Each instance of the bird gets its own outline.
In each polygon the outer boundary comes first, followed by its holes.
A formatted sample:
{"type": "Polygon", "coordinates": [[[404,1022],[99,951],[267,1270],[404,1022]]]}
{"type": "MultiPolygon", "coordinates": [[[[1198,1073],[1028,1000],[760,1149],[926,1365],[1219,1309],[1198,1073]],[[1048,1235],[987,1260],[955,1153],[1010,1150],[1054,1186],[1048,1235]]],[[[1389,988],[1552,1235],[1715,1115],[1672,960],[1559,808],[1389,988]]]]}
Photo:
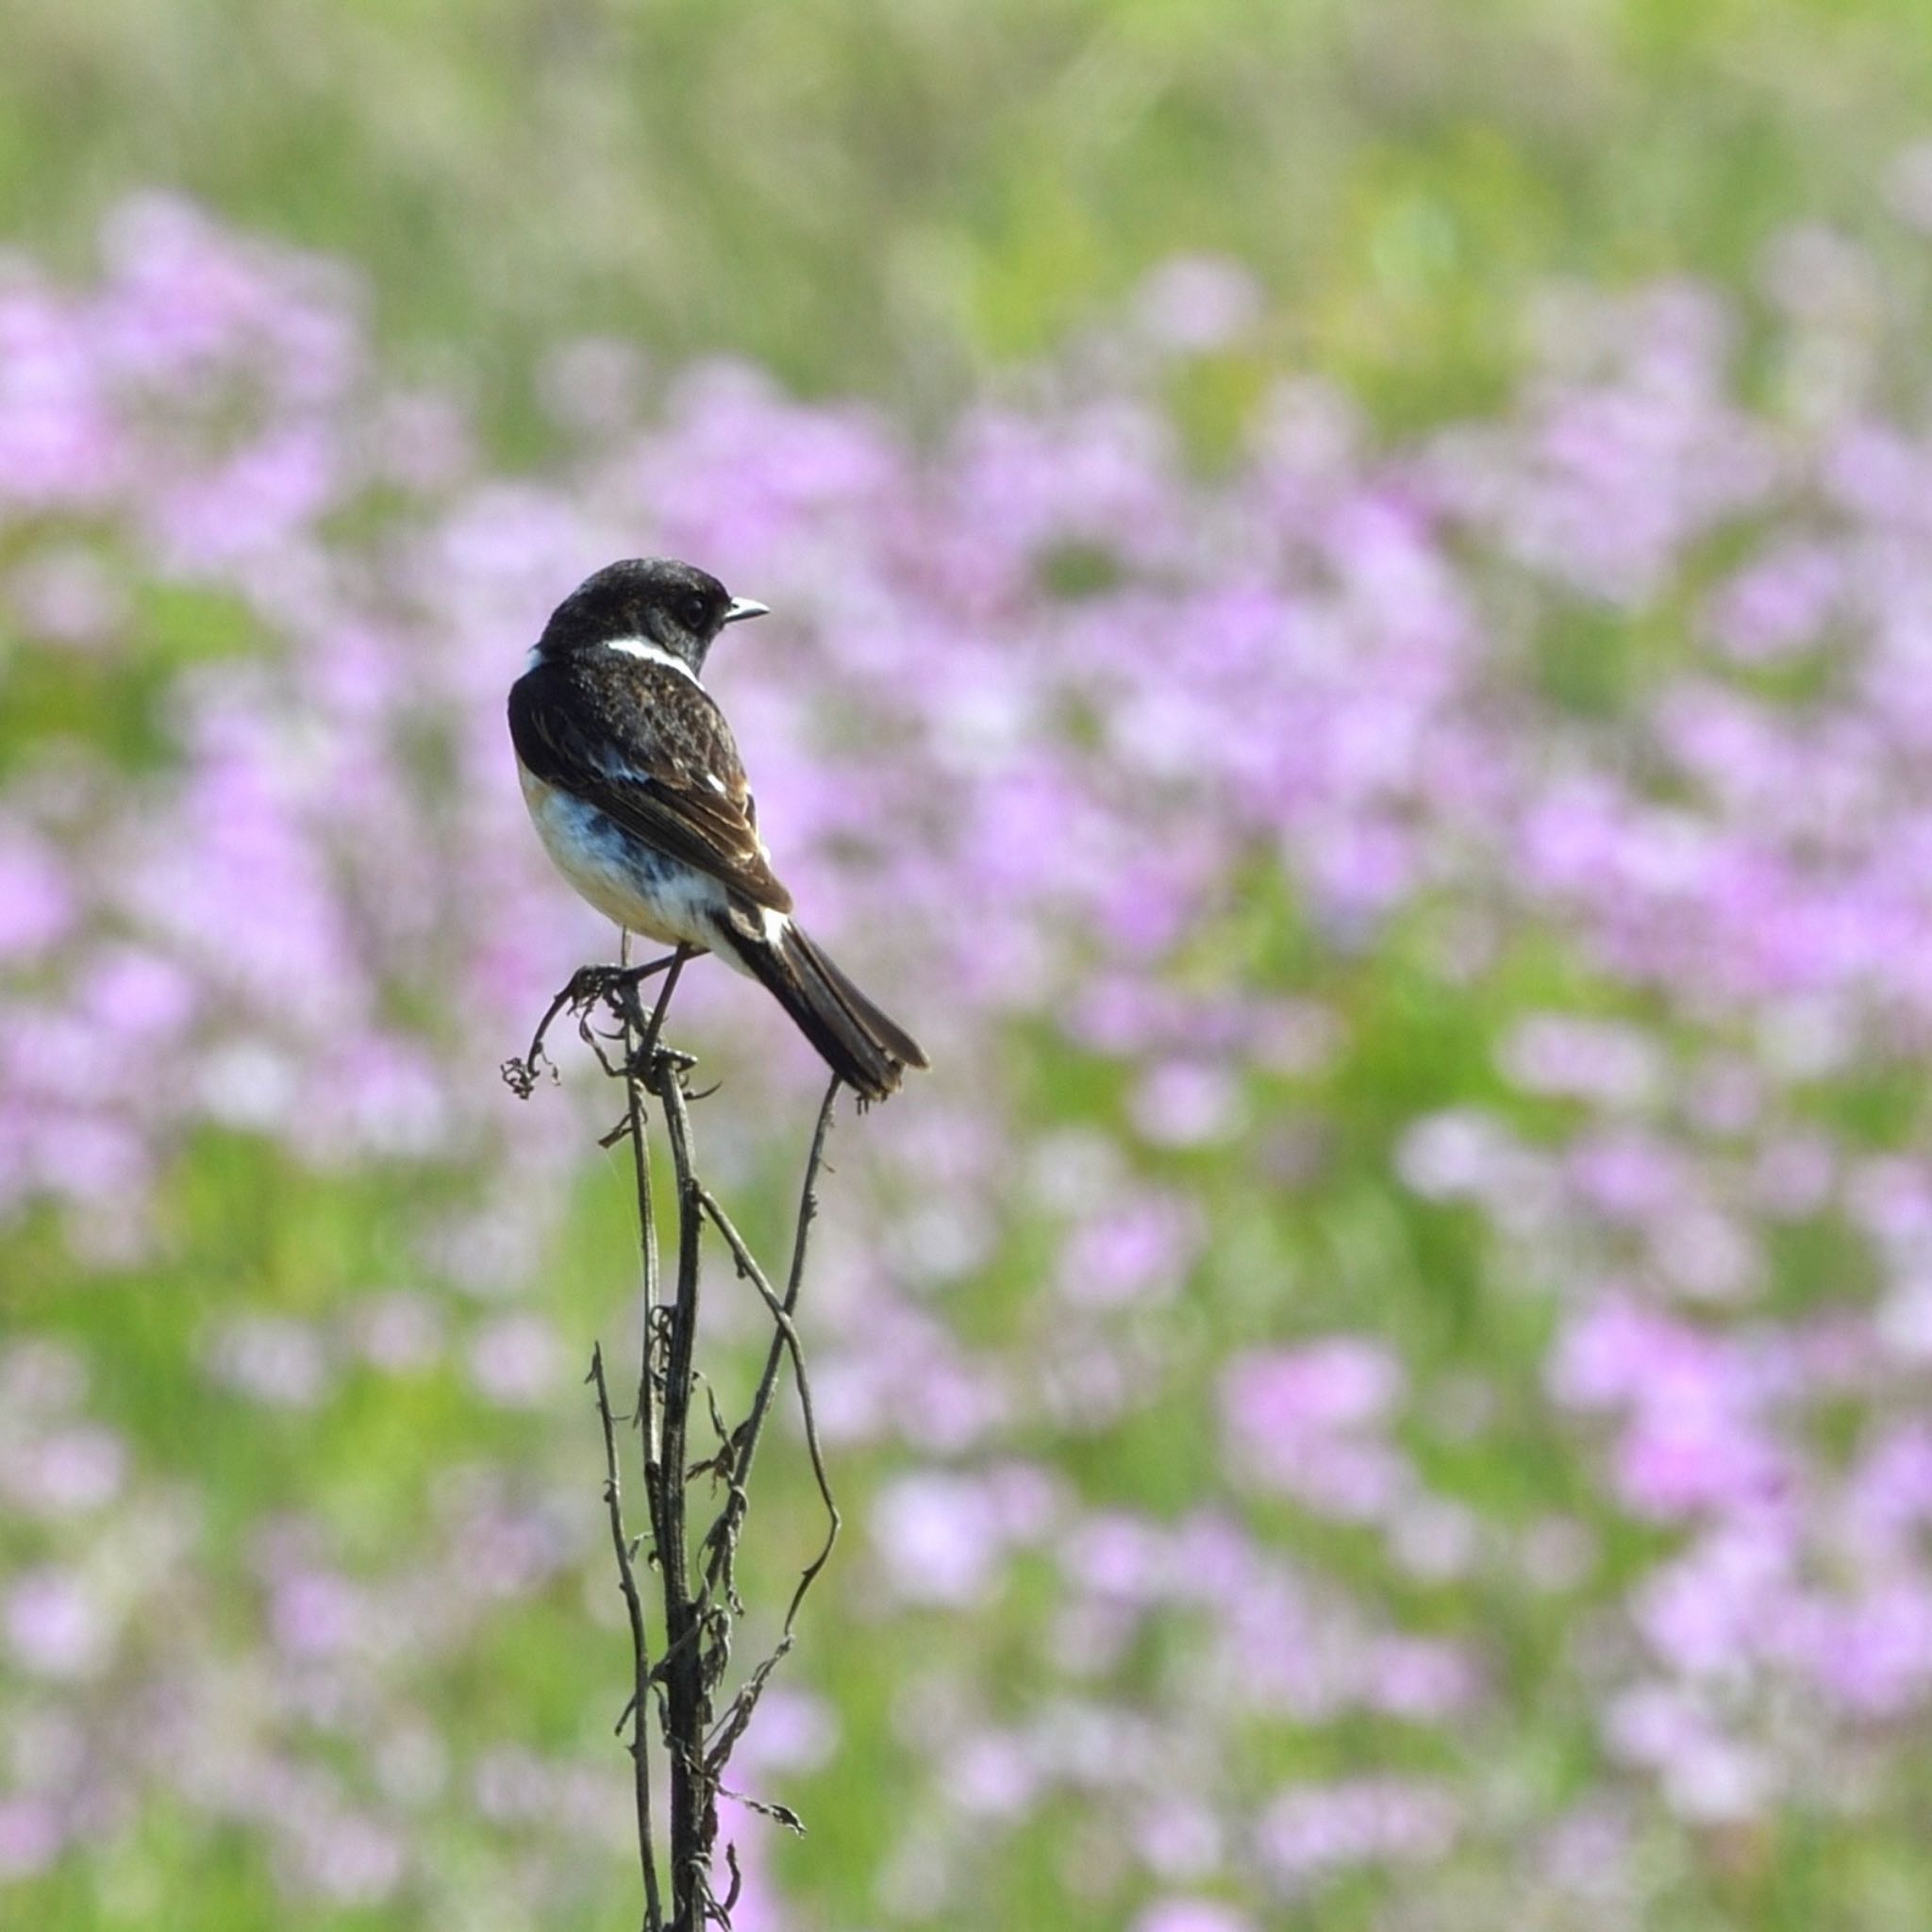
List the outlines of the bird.
{"type": "Polygon", "coordinates": [[[930,1065],[921,1046],[854,983],[800,925],[760,834],[753,793],[725,715],[701,680],[709,649],[725,627],[768,614],[767,605],[733,595],[708,572],[669,558],[619,559],[589,576],[556,608],[508,695],[508,722],[525,802],[546,855],[578,894],[619,924],[656,942],[717,958],[767,988],[838,1077],[865,1103],[882,1100],[900,1087],[903,1070],[930,1065]]]}

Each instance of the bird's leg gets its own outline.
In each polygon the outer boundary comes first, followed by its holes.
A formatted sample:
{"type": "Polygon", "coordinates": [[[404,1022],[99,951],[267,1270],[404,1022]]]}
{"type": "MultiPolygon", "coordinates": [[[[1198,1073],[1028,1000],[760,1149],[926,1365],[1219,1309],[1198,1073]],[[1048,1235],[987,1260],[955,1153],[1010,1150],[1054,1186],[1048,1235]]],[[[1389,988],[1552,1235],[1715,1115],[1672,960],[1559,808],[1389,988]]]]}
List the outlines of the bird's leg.
{"type": "Polygon", "coordinates": [[[653,963],[653,970],[667,968],[666,976],[648,1023],[637,1028],[641,1037],[629,1061],[629,1072],[641,1076],[648,1069],[658,1052],[658,1042],[669,1004],[685,962],[695,953],[693,948],[680,944],[667,959],[653,963]]]}
{"type": "Polygon", "coordinates": [[[634,996],[636,988],[646,980],[669,970],[679,956],[675,952],[638,966],[588,965],[578,969],[558,1002],[577,1011],[584,1010],[607,999],[615,1004],[618,995],[627,993],[634,996]]]}
{"type": "Polygon", "coordinates": [[[613,1062],[604,1052],[591,1022],[599,1008],[607,1009],[620,1022],[626,1035],[635,1036],[644,1025],[637,989],[647,979],[673,969],[678,958],[676,952],[639,966],[593,966],[582,968],[574,977],[568,997],[572,1011],[578,1015],[579,1035],[591,1044],[607,1073],[620,1077],[632,1063],[627,1058],[613,1062]]]}

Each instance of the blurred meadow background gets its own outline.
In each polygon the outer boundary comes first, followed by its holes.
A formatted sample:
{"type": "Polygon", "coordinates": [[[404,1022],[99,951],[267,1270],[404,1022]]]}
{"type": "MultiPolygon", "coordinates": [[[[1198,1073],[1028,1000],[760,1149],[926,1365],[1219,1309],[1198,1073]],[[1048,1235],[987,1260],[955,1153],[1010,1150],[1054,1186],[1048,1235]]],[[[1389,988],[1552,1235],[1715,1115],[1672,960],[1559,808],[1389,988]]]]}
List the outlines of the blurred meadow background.
{"type": "MultiPolygon", "coordinates": [[[[1907,0],[844,0],[9,4],[0,103],[0,1923],[47,1928],[605,1928],[636,1919],[625,1762],[611,1736],[627,1668],[582,1373],[592,1336],[627,1349],[636,1274],[623,1164],[595,1150],[613,1100],[582,1064],[521,1106],[497,1080],[554,988],[612,939],[544,868],[516,796],[501,700],[547,610],[591,566],[640,551],[688,555],[776,609],[713,658],[781,868],[838,955],[926,1041],[936,1071],[837,1135],[807,1324],[848,1534],[741,1755],[734,1783],[804,1813],[804,1840],[740,1809],[741,1928],[1886,1928],[1932,1925],[1932,1196],[1922,1062],[1932,1041],[1932,39],[1907,0]]],[[[782,1239],[819,1068],[755,989],[707,967],[687,975],[676,1027],[724,1086],[697,1110],[706,1157],[743,1225],[782,1239]]],[[[762,1460],[751,1523],[749,1655],[817,1534],[800,1446],[787,1436],[762,1460]]],[[[713,1257],[717,1373],[747,1375],[762,1327],[713,1257]]]]}

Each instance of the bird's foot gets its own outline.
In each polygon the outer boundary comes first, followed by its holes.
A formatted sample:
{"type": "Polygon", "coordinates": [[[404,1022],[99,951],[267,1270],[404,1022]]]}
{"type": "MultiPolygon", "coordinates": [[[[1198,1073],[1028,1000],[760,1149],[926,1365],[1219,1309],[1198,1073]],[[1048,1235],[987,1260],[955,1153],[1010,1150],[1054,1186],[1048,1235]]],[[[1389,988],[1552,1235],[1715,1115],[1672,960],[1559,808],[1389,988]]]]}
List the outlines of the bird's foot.
{"type": "Polygon", "coordinates": [[[560,998],[573,1011],[586,1012],[598,1004],[609,1004],[622,1017],[625,998],[634,999],[637,988],[645,981],[668,970],[679,956],[674,953],[638,966],[586,965],[577,970],[560,998]]]}
{"type": "Polygon", "coordinates": [[[696,1057],[682,1050],[658,1045],[646,1041],[639,1045],[625,1065],[624,1071],[627,1076],[651,1085],[661,1070],[675,1073],[679,1078],[697,1063],[696,1057]]]}

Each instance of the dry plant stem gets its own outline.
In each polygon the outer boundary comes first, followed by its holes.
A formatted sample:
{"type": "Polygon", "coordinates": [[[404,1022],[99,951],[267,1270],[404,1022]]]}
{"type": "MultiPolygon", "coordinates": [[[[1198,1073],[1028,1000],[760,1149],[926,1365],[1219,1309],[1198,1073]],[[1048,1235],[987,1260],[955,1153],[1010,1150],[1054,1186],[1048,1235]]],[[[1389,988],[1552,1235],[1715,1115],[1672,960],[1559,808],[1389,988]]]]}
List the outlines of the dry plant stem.
{"type": "Polygon", "coordinates": [[[643,1074],[661,1110],[673,1158],[678,1210],[678,1258],[675,1289],[667,1307],[660,1439],[656,1473],[657,1551],[665,1615],[666,1647],[660,1669],[666,1685],[666,1724],[670,1759],[673,1932],[698,1932],[705,1916],[700,1906],[716,1830],[715,1781],[708,1777],[701,1748],[711,1719],[697,1605],[691,1594],[685,1491],[688,1431],[700,1286],[701,1193],[694,1173],[689,1114],[677,1062],[662,1057],[652,1061],[643,1074]]]}
{"type": "MultiPolygon", "coordinates": [[[[660,1290],[659,1259],[657,1241],[644,1099],[646,1088],[641,1072],[646,1041],[654,1042],[686,956],[681,947],[668,961],[668,977],[648,1028],[643,1023],[633,992],[622,1003],[626,1119],[638,1208],[642,1299],[642,1312],[635,1421],[640,1436],[647,1501],[656,1534],[658,1433],[653,1369],[653,1333],[660,1290]]],[[[631,935],[625,933],[622,957],[628,967],[631,935]]]]}
{"type": "MultiPolygon", "coordinates": [[[[836,1074],[829,1082],[820,1108],[804,1175],[785,1294],[776,1304],[761,1272],[754,1271],[751,1275],[778,1322],[749,1416],[740,1428],[733,1476],[733,1491],[720,1523],[726,1526],[713,1534],[707,1587],[715,1590],[746,1506],[746,1488],[785,1353],[791,1347],[802,1392],[808,1388],[791,1322],[802,1288],[810,1227],[818,1209],[816,1190],[841,1083],[836,1074]]],[[[824,1479],[813,1424],[809,1436],[815,1469],[829,1514],[829,1534],[824,1555],[828,1555],[841,1523],[824,1479]]],[[[741,1274],[746,1274],[747,1249],[712,1203],[711,1208],[733,1251],[741,1274]]]]}
{"type": "MultiPolygon", "coordinates": [[[[686,1056],[660,1043],[661,1027],[688,952],[631,968],[627,935],[622,968],[585,967],[546,1011],[525,1059],[507,1063],[504,1076],[522,1096],[535,1088],[549,1025],[566,1009],[608,1074],[625,1083],[625,1116],[602,1144],[630,1138],[644,1306],[635,1412],[650,1529],[648,1565],[657,1579],[655,1613],[647,1601],[647,1572],[624,1519],[617,1429],[601,1347],[590,1363],[605,1450],[605,1496],[631,1641],[632,1695],[617,1724],[633,1758],[639,1854],[644,1887],[643,1932],[703,1932],[710,1924],[727,1929],[741,1877],[733,1846],[724,1847],[729,1882],[721,1898],[710,1881],[724,1773],[772,1673],[790,1649],[799,1605],[829,1557],[841,1524],[824,1460],[805,1358],[794,1321],[839,1082],[828,1086],[812,1136],[782,1297],[696,1169],[686,1056]],[[777,1641],[713,1716],[729,1663],[733,1620],[743,1613],[732,1574],[748,1504],[746,1484],[788,1356],[798,1394],[808,1456],[828,1522],[824,1541],[794,1587],[777,1641]],[[717,1451],[693,1464],[689,1452],[705,1224],[725,1241],[740,1277],[752,1282],[775,1327],[755,1396],[741,1421],[728,1426],[708,1380],[705,1384],[717,1451]],[[677,1261],[668,1280],[659,1257],[647,1127],[653,1102],[665,1132],[677,1207],[677,1261]],[[661,1742],[669,1769],[669,1882],[658,1868],[651,1753],[661,1742]],[[688,1488],[702,1474],[723,1484],[725,1499],[700,1539],[691,1533],[688,1488]],[[638,989],[659,973],[664,983],[647,1018],[638,989]],[[649,1634],[659,1619],[662,1640],[653,1659],[649,1634]],[[599,1029],[599,1018],[617,1021],[619,1033],[599,1029]],[[605,1049],[622,1037],[622,1059],[605,1049]]],[[[731,1792],[750,1809],[801,1831],[798,1817],[783,1806],[731,1792]]]]}
{"type": "Polygon", "coordinates": [[[628,1749],[633,1760],[635,1805],[641,1866],[645,1897],[644,1932],[661,1932],[663,1920],[654,1844],[649,1745],[646,1724],[651,1676],[645,1622],[628,1535],[624,1522],[614,1422],[600,1346],[593,1346],[591,1370],[606,1454],[606,1497],[616,1560],[631,1634],[633,1657],[633,1692],[627,1715],[631,1728],[628,1749]]]}
{"type": "MultiPolygon", "coordinates": [[[[642,1087],[637,1072],[639,1041],[634,995],[625,1006],[624,1033],[626,1110],[638,1208],[642,1307],[634,1423],[639,1430],[647,1510],[656,1522],[653,1471],[657,1442],[652,1366],[652,1327],[658,1292],[659,1270],[642,1087]]],[[[639,1845],[645,1894],[644,1932],[661,1932],[663,1922],[651,1806],[648,1732],[652,1678],[641,1606],[633,1624],[634,1674],[630,1704],[631,1749],[636,1766],[639,1845]]],[[[622,964],[629,967],[631,937],[626,930],[622,941],[622,964]]],[[[681,952],[671,961],[670,983],[674,985],[682,961],[681,952]]],[[[635,1597],[634,1574],[625,1599],[629,1608],[635,1597]]],[[[612,1525],[625,1545],[621,1518],[612,1525]]],[[[621,1559],[621,1570],[628,1561],[627,1546],[621,1559]]],[[[602,1398],[601,1350],[599,1393],[602,1398]]]]}
{"type": "MultiPolygon", "coordinates": [[[[791,1357],[809,1459],[827,1517],[827,1532],[819,1553],[803,1572],[788,1609],[782,1632],[788,1641],[798,1606],[829,1557],[842,1525],[824,1459],[808,1376],[791,1315],[796,1297],[797,1274],[783,1302],[774,1291],[762,1269],[719,1204],[708,1191],[699,1191],[699,1205],[729,1245],[740,1275],[753,1283],[773,1317],[776,1333],[752,1414],[739,1433],[732,1493],[713,1530],[707,1587],[714,1589],[745,1507],[746,1483],[778,1364],[788,1350],[791,1357]]],[[[797,1242],[801,1259],[808,1213],[802,1209],[797,1242]]],[[[814,1148],[822,1146],[824,1124],[829,1116],[829,1096],[814,1148]]],[[[815,1204],[808,1191],[808,1208],[815,1204]]]]}

